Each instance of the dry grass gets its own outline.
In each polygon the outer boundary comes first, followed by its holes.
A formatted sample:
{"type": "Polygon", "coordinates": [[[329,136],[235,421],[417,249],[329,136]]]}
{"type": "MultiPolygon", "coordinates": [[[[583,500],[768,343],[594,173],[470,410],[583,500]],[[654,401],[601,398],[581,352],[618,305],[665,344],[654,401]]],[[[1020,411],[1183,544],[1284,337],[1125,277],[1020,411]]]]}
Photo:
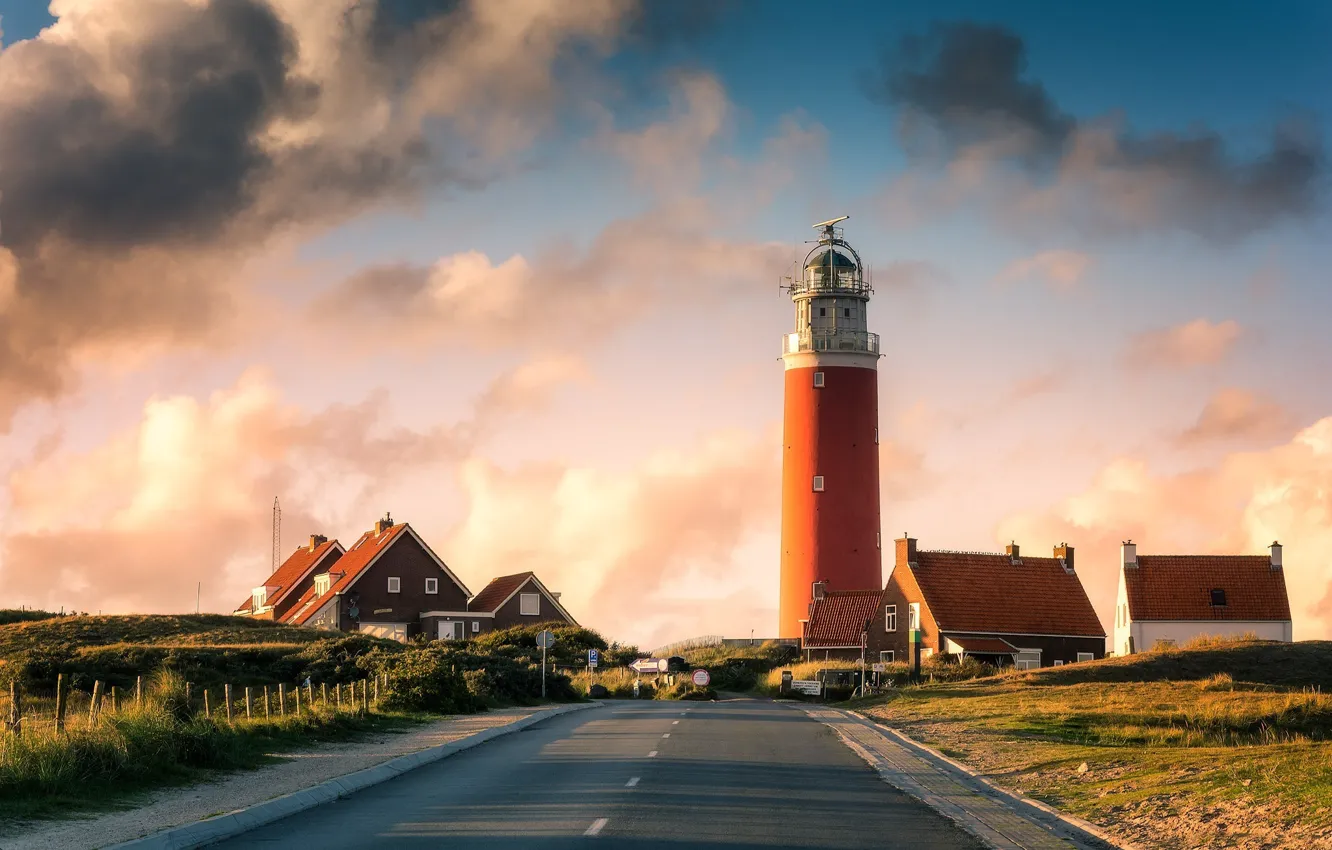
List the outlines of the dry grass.
{"type": "Polygon", "coordinates": [[[860,709],[974,766],[997,781],[1089,819],[1144,847],[1322,847],[1332,828],[1332,698],[1320,688],[1332,660],[1332,645],[1321,643],[1287,645],[1211,640],[1192,650],[1176,650],[1031,672],[1014,672],[973,681],[906,687],[888,697],[861,702],[860,709]]]}

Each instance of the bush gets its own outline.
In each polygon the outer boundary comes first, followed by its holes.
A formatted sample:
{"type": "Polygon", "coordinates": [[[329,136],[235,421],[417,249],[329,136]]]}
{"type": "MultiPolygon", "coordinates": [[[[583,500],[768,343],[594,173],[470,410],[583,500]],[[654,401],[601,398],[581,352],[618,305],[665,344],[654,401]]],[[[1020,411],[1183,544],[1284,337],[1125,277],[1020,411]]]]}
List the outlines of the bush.
{"type": "Polygon", "coordinates": [[[464,678],[445,652],[440,652],[431,647],[403,652],[389,657],[385,670],[388,674],[387,694],[381,694],[381,705],[391,710],[431,712],[445,714],[473,712],[483,707],[482,701],[473,695],[464,678]]]}

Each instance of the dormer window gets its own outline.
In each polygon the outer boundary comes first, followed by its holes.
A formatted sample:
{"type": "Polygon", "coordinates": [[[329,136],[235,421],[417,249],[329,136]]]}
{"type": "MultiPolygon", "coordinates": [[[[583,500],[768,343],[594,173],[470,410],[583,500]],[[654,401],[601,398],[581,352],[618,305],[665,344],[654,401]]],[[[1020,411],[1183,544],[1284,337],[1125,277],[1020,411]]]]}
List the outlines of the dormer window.
{"type": "Polygon", "coordinates": [[[253,607],[256,609],[262,608],[266,603],[267,586],[254,588],[252,591],[252,597],[253,607]]]}
{"type": "Polygon", "coordinates": [[[329,574],[325,573],[315,577],[314,585],[316,594],[321,596],[329,592],[331,582],[329,574]]]}
{"type": "Polygon", "coordinates": [[[1224,589],[1212,589],[1210,592],[1211,605],[1215,607],[1224,607],[1227,605],[1226,598],[1226,594],[1224,589]]]}

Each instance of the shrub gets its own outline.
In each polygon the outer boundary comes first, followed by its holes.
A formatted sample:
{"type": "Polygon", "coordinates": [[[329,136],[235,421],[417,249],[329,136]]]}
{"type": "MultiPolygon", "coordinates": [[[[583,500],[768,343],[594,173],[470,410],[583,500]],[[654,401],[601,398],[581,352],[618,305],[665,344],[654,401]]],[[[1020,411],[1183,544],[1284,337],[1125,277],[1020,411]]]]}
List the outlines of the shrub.
{"type": "Polygon", "coordinates": [[[451,663],[447,653],[436,651],[432,648],[422,648],[400,653],[389,657],[385,670],[388,674],[387,694],[381,694],[381,705],[391,710],[414,711],[441,713],[468,713],[483,707],[481,701],[474,696],[455,664],[451,663]]]}

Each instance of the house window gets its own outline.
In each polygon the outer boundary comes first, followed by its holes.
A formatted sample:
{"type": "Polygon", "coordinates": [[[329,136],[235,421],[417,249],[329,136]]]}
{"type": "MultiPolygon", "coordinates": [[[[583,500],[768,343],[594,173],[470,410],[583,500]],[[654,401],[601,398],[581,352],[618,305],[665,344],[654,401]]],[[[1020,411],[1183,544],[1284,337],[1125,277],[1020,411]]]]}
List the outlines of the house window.
{"type": "Polygon", "coordinates": [[[851,316],[851,312],[850,308],[844,308],[844,317],[846,318],[850,318],[851,316]]]}
{"type": "Polygon", "coordinates": [[[438,578],[425,578],[425,594],[438,594],[438,578]]]}
{"type": "Polygon", "coordinates": [[[520,615],[533,616],[539,615],[540,611],[540,593],[524,593],[520,595],[520,615]]]}
{"type": "Polygon", "coordinates": [[[474,634],[480,632],[480,623],[476,620],[471,621],[471,630],[474,634]]]}
{"type": "Polygon", "coordinates": [[[1091,661],[1095,659],[1094,653],[1090,652],[1077,652],[1077,662],[1081,663],[1082,662],[1091,661]]]}
{"type": "Polygon", "coordinates": [[[1041,667],[1041,650],[1037,649],[1020,649],[1014,656],[1016,669],[1022,670],[1037,669],[1041,667]]]}
{"type": "Polygon", "coordinates": [[[885,606],[885,632],[896,632],[897,628],[897,607],[895,604],[885,606]]]}
{"type": "Polygon", "coordinates": [[[1210,591],[1211,603],[1212,606],[1222,607],[1226,606],[1226,595],[1224,589],[1213,589],[1210,591]]]}
{"type": "Polygon", "coordinates": [[[818,492],[823,492],[825,488],[824,480],[824,476],[820,475],[813,476],[813,491],[818,492]]]}
{"type": "Polygon", "coordinates": [[[400,593],[401,581],[400,577],[388,577],[387,582],[387,591],[390,593],[400,593]]]}
{"type": "Polygon", "coordinates": [[[895,652],[892,650],[887,650],[885,651],[880,651],[879,656],[880,662],[887,663],[892,663],[895,659],[895,652]]]}
{"type": "Polygon", "coordinates": [[[826,317],[826,308],[820,306],[819,311],[819,316],[822,317],[826,317]]]}
{"type": "Polygon", "coordinates": [[[1065,662],[1062,660],[1054,660],[1053,665],[1057,667],[1059,666],[1063,666],[1065,662]]]}
{"type": "Polygon", "coordinates": [[[252,597],[253,607],[256,609],[263,607],[266,602],[266,595],[267,587],[255,588],[252,592],[252,597]]]}
{"type": "Polygon", "coordinates": [[[920,603],[909,603],[909,630],[920,630],[920,603]]]}
{"type": "Polygon", "coordinates": [[[813,386],[816,388],[823,388],[825,385],[825,373],[821,371],[817,371],[813,373],[813,386]]]}
{"type": "Polygon", "coordinates": [[[314,584],[316,594],[321,596],[329,592],[330,586],[330,576],[326,574],[316,576],[314,584]]]}

